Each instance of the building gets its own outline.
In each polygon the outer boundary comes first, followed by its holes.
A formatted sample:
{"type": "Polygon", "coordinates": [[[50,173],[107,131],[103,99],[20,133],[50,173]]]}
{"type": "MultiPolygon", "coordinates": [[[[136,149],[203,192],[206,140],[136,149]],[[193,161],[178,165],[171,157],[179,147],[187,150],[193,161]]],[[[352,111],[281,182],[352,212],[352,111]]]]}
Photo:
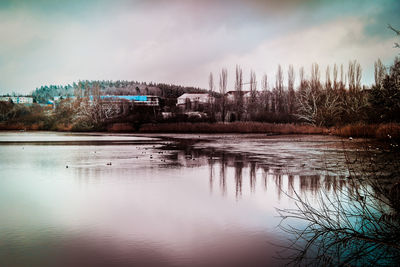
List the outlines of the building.
{"type": "MultiPolygon", "coordinates": [[[[128,102],[133,103],[137,106],[145,106],[156,107],[160,106],[160,97],[151,95],[101,95],[100,98],[102,100],[103,104],[109,103],[116,104],[121,103],[125,101],[128,102]]],[[[92,101],[96,98],[94,96],[90,96],[90,101],[92,101]]]]}
{"type": "Polygon", "coordinates": [[[148,95],[107,95],[105,96],[100,96],[101,99],[105,101],[110,101],[116,103],[116,102],[127,101],[132,102],[136,105],[143,106],[149,106],[156,107],[160,106],[160,97],[156,96],[148,95]]]}
{"type": "Polygon", "coordinates": [[[33,97],[18,97],[17,103],[22,104],[32,104],[33,102],[33,97]]]}
{"type": "Polygon", "coordinates": [[[177,98],[177,105],[181,105],[185,104],[189,101],[193,103],[196,102],[200,104],[207,104],[214,101],[214,97],[211,96],[207,93],[184,93],[184,94],[177,98]]]}
{"type": "Polygon", "coordinates": [[[182,109],[191,110],[195,110],[202,107],[206,106],[211,103],[214,103],[215,99],[214,97],[207,93],[186,93],[177,98],[177,103],[176,105],[182,109]]]}
{"type": "Polygon", "coordinates": [[[1,98],[0,96],[0,101],[11,101],[15,104],[26,104],[28,105],[33,103],[33,97],[23,96],[2,96],[1,98]]]}

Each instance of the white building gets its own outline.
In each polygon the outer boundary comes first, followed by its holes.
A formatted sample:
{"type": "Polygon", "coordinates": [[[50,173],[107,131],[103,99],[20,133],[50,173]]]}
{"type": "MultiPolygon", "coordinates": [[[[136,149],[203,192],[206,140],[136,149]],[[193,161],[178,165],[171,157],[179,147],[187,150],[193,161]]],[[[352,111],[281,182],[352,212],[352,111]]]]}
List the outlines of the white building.
{"type": "Polygon", "coordinates": [[[177,105],[184,105],[188,103],[189,101],[192,105],[193,103],[202,104],[206,104],[214,102],[215,99],[207,93],[186,93],[177,98],[177,105]]]}
{"type": "Polygon", "coordinates": [[[32,104],[33,102],[33,97],[18,97],[18,103],[21,104],[32,104]]]}
{"type": "Polygon", "coordinates": [[[32,104],[33,102],[33,97],[15,96],[10,96],[12,97],[6,96],[2,96],[1,98],[0,96],[0,101],[10,101],[10,100],[15,104],[32,104]]]}

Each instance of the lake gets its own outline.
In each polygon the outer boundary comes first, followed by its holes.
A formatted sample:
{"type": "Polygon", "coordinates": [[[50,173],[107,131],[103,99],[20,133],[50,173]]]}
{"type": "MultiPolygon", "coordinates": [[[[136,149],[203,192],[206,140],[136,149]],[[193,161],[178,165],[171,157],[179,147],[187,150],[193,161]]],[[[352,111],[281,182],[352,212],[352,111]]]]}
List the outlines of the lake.
{"type": "Polygon", "coordinates": [[[281,220],[276,209],[294,208],[293,194],[299,194],[313,201],[321,190],[328,193],[346,185],[346,165],[342,149],[343,139],[325,136],[207,135],[148,135],[92,133],[88,134],[41,132],[0,132],[0,266],[219,266],[251,266],[282,265],[286,262],[277,253],[281,251],[288,237],[278,226],[281,220]]]}

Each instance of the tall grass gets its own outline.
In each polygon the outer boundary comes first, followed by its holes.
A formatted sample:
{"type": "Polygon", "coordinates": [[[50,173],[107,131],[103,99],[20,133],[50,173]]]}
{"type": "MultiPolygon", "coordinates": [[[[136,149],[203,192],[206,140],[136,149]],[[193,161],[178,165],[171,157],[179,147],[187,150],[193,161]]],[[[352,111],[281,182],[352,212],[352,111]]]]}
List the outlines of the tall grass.
{"type": "Polygon", "coordinates": [[[115,123],[113,124],[108,126],[107,129],[108,132],[131,132],[135,131],[134,127],[131,124],[127,123],[115,123]]]}
{"type": "MultiPolygon", "coordinates": [[[[396,123],[376,124],[352,124],[336,128],[326,128],[309,125],[288,123],[277,124],[273,123],[253,122],[212,123],[206,123],[202,122],[194,123],[185,122],[183,123],[166,123],[144,124],[139,128],[139,132],[144,133],[252,133],[277,134],[320,134],[325,135],[329,134],[342,137],[365,138],[371,138],[383,140],[400,140],[400,124],[396,123]]],[[[50,127],[44,122],[39,122],[30,124],[19,122],[0,122],[0,130],[42,130],[65,131],[83,131],[78,126],[74,127],[70,124],[56,123],[50,127]]],[[[135,132],[136,130],[132,124],[126,123],[115,123],[102,130],[97,131],[122,132],[135,132]]]]}
{"type": "Polygon", "coordinates": [[[145,133],[256,133],[279,134],[326,134],[330,131],[326,128],[325,128],[308,125],[292,124],[279,124],[255,122],[235,122],[231,123],[174,123],[152,124],[148,124],[142,125],[139,131],[145,133]]]}
{"type": "Polygon", "coordinates": [[[354,124],[348,125],[338,128],[332,129],[332,134],[343,137],[366,138],[374,138],[383,140],[387,140],[391,139],[396,140],[400,140],[400,124],[394,123],[388,123],[384,124],[354,124]]]}

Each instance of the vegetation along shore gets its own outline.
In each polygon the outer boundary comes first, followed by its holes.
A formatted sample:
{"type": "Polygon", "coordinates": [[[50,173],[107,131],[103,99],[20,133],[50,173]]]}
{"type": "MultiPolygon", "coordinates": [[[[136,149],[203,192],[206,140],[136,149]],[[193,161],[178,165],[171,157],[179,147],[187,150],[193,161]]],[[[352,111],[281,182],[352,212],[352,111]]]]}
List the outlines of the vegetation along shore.
{"type": "Polygon", "coordinates": [[[326,68],[324,81],[321,80],[321,70],[317,63],[312,64],[309,75],[306,74],[304,68],[300,68],[297,83],[294,68],[290,65],[285,76],[282,68],[279,64],[275,77],[275,84],[270,86],[268,76],[264,75],[261,82],[262,88],[257,88],[257,80],[254,72],[250,72],[249,90],[244,90],[243,71],[240,65],[236,66],[234,90],[227,91],[228,72],[224,68],[219,75],[219,91],[215,90],[214,77],[210,72],[208,90],[199,88],[162,84],[121,81],[80,81],[71,85],[63,86],[52,85],[39,87],[29,96],[2,96],[0,100],[0,130],[96,131],[122,132],[171,133],[254,133],[277,134],[328,134],[346,137],[360,137],[384,139],[398,139],[400,135],[400,59],[396,58],[391,66],[384,66],[380,60],[375,61],[375,83],[371,86],[361,85],[362,70],[360,64],[355,61],[350,61],[346,72],[343,65],[326,68]]]}

